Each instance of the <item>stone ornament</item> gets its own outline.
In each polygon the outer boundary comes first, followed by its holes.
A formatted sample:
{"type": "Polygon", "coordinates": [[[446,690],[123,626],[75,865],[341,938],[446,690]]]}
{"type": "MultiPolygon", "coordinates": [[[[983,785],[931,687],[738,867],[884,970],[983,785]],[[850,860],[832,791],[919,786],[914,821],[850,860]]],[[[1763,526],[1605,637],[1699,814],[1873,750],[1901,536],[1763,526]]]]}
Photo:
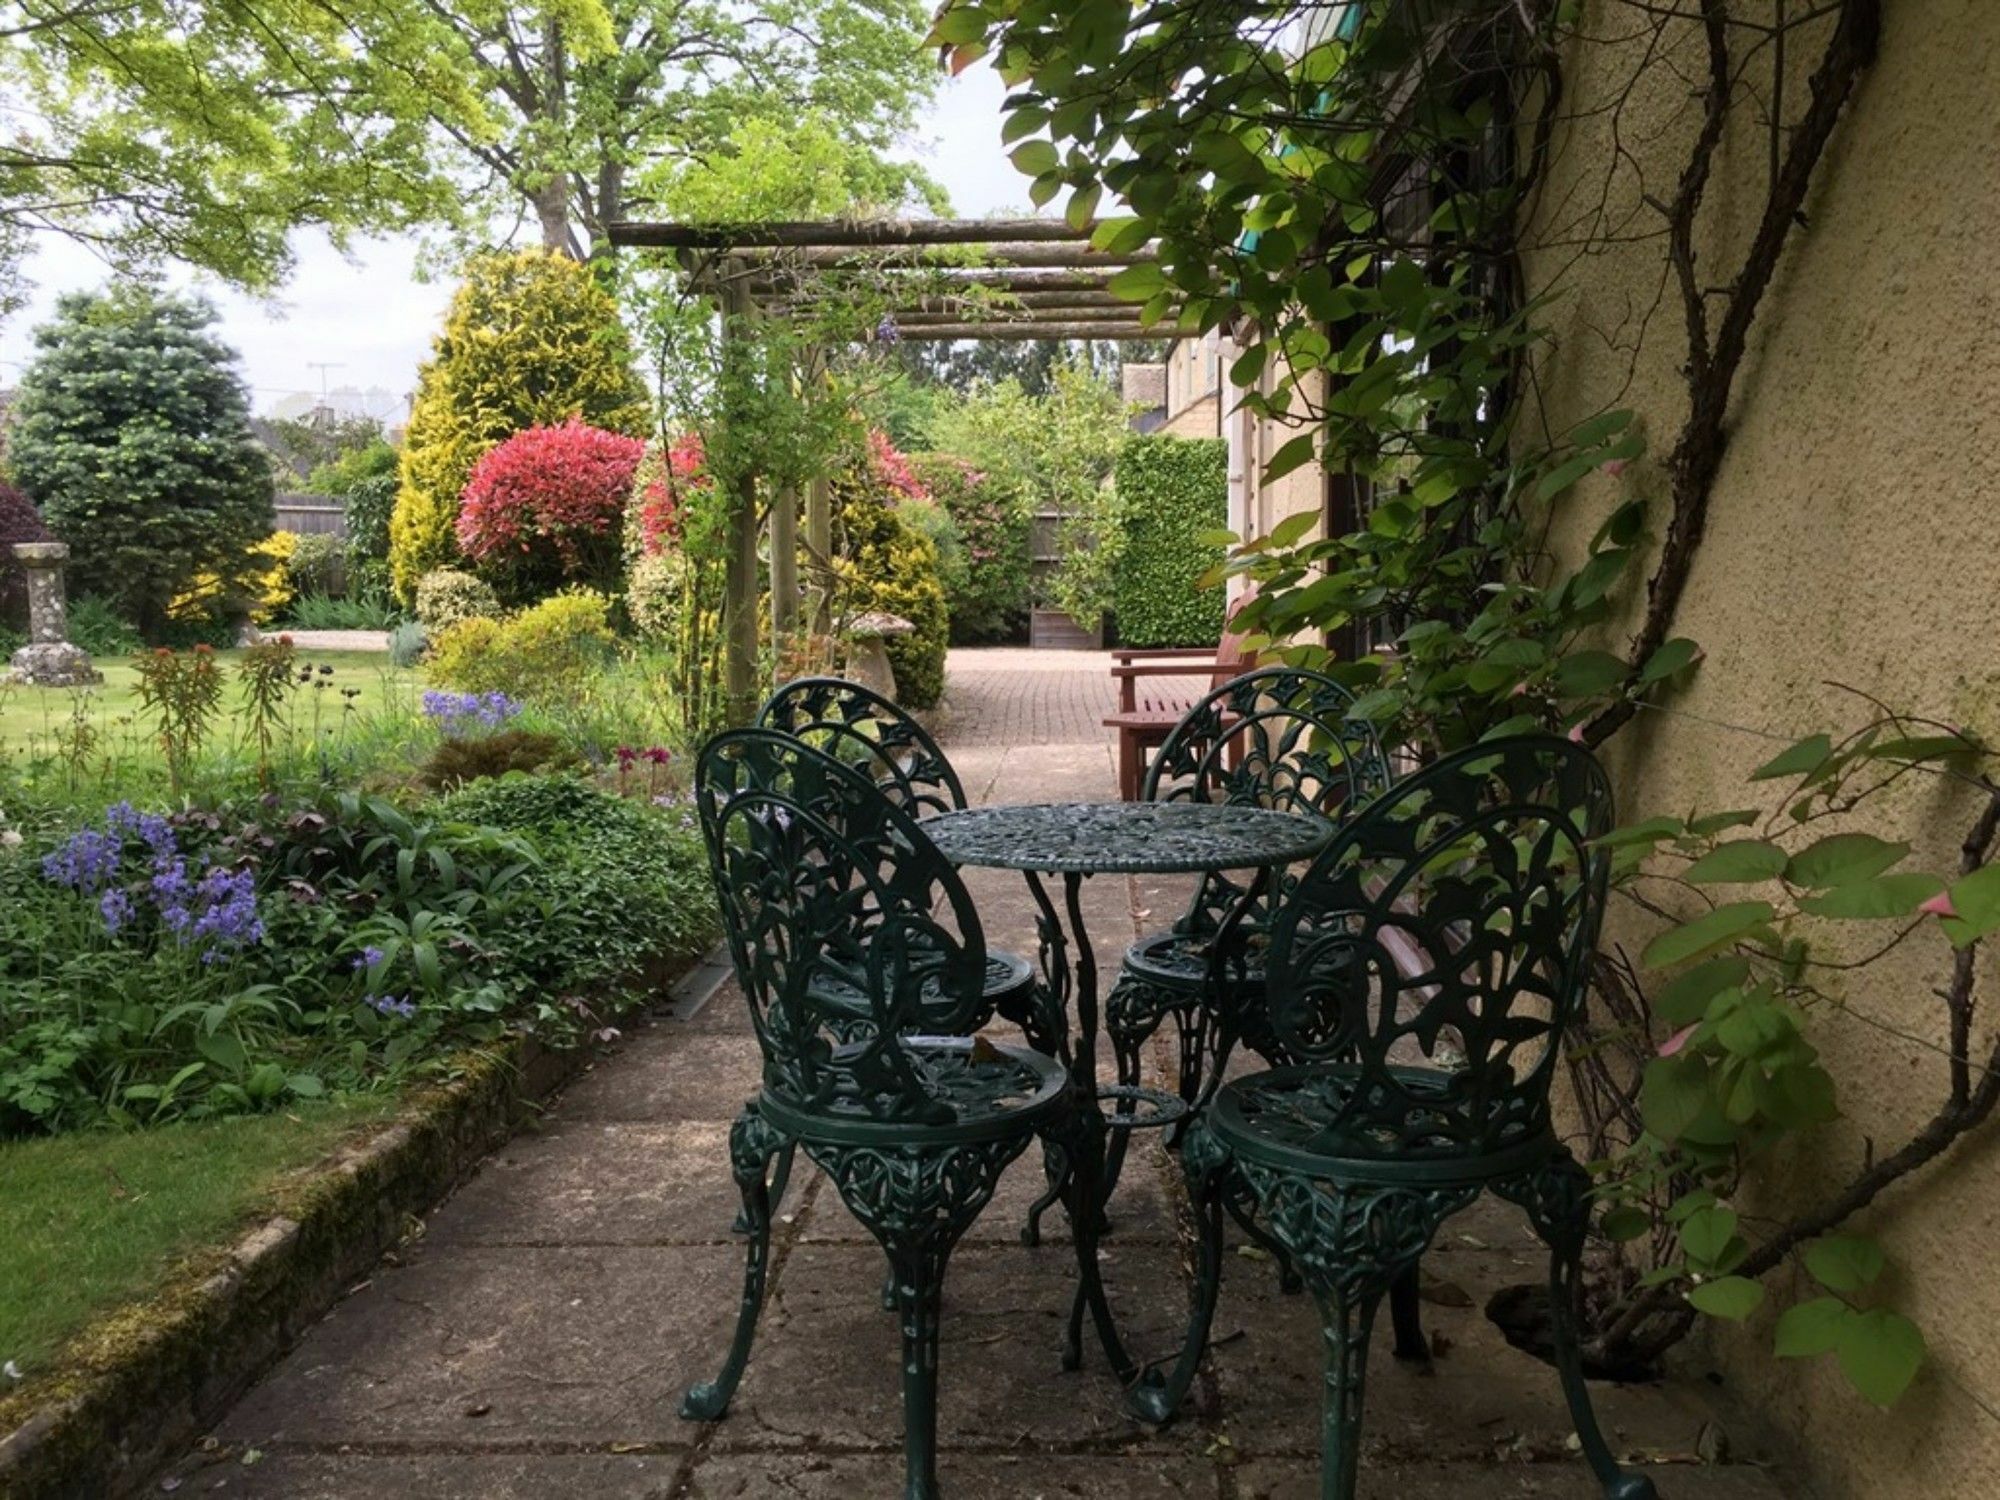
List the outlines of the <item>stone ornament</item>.
{"type": "Polygon", "coordinates": [[[25,570],[29,610],[30,643],[13,653],[7,679],[17,684],[44,687],[74,687],[100,685],[103,680],[89,654],[67,640],[66,602],[63,573],[69,546],[58,542],[16,543],[11,550],[25,570]]]}

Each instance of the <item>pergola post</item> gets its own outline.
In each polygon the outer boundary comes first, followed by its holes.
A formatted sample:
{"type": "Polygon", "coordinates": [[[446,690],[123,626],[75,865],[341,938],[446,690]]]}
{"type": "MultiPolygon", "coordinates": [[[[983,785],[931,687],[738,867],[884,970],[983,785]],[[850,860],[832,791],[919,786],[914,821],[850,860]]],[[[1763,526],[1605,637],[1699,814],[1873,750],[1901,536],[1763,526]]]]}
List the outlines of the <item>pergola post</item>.
{"type": "MultiPolygon", "coordinates": [[[[756,476],[747,461],[747,447],[738,431],[729,432],[736,461],[727,482],[726,553],[723,612],[725,711],[729,725],[747,725],[758,707],[757,675],[759,622],[756,493],[756,476]]],[[[723,293],[720,361],[723,379],[723,422],[726,430],[737,428],[744,414],[730,408],[740,403],[745,373],[740,343],[747,330],[742,326],[751,313],[751,298],[739,284],[731,284],[723,293]]]]}
{"type": "Polygon", "coordinates": [[[770,524],[770,569],[774,644],[780,646],[796,631],[799,611],[798,562],[798,494],[795,486],[787,484],[779,488],[773,500],[770,524]]]}
{"type": "Polygon", "coordinates": [[[830,480],[824,475],[816,475],[808,482],[805,526],[806,546],[815,563],[811,629],[816,636],[825,637],[832,634],[831,590],[826,577],[832,550],[830,480]]]}

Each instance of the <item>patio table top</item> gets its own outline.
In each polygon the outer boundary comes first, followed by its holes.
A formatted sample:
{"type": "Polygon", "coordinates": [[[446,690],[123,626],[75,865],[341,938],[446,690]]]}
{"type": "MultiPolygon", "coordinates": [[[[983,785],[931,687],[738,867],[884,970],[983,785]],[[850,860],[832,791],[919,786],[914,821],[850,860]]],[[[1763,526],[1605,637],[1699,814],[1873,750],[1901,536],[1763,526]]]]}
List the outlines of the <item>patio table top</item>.
{"type": "Polygon", "coordinates": [[[1273,867],[1312,857],[1332,838],[1336,826],[1326,820],[1276,810],[1208,803],[1028,803],[983,807],[937,816],[923,825],[941,853],[955,864],[1061,874],[1124,873],[1172,874],[1273,867]]]}

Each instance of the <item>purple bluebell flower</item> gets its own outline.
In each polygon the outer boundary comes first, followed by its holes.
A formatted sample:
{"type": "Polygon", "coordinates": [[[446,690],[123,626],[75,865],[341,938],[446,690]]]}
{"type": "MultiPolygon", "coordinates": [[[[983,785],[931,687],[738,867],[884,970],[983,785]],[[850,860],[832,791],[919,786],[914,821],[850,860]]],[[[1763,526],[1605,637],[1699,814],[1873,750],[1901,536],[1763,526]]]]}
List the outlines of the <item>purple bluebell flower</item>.
{"type": "Polygon", "coordinates": [[[105,891],[99,901],[99,909],[108,933],[114,935],[133,920],[135,913],[134,905],[128,892],[121,887],[112,887],[105,891]]]}
{"type": "Polygon", "coordinates": [[[238,947],[259,942],[264,935],[264,928],[256,906],[254,880],[250,871],[214,867],[205,872],[197,891],[204,905],[192,928],[192,937],[216,939],[220,943],[238,947]]]}
{"type": "Polygon", "coordinates": [[[45,877],[51,881],[84,894],[94,894],[115,876],[123,856],[123,843],[116,835],[83,828],[57,849],[44,857],[42,869],[45,877]]]}
{"type": "Polygon", "coordinates": [[[379,947],[367,946],[352,959],[352,968],[357,971],[373,968],[383,962],[384,952],[379,947]]]}
{"type": "Polygon", "coordinates": [[[383,1016],[394,1015],[404,1019],[412,1019],[418,1007],[413,999],[405,997],[371,995],[367,997],[367,1003],[383,1016]]]}
{"type": "Polygon", "coordinates": [[[521,704],[502,692],[457,694],[433,690],[423,693],[422,710],[447,736],[456,736],[475,728],[494,729],[521,713],[521,704]]]}

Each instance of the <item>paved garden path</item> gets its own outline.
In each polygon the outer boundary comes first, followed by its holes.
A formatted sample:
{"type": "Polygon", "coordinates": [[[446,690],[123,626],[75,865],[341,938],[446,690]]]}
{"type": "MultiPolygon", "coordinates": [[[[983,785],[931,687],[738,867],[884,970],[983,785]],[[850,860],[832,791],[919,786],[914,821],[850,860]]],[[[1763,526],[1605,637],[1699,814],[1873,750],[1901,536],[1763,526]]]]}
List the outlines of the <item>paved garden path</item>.
{"type": "MultiPolygon", "coordinates": [[[[736,1308],[742,1263],[724,1144],[730,1119],[757,1084],[757,1055],[738,994],[727,984],[689,1021],[659,1016],[565,1094],[540,1127],[502,1150],[228,1414],[167,1482],[181,1494],[453,1500],[896,1497],[902,1486],[897,1325],[877,1304],[882,1257],[805,1165],[783,1210],[771,1292],[748,1373],[727,1421],[701,1428],[675,1416],[683,1388],[714,1371],[736,1308]]],[[[1115,1500],[1172,1494],[1218,1500],[1317,1496],[1318,1356],[1311,1304],[1278,1294],[1268,1262],[1232,1255],[1210,1370],[1189,1416],[1158,1433],[1129,1419],[1101,1360],[1065,1375],[1055,1357],[1075,1271],[1061,1234],[1031,1251],[1017,1237],[1040,1171],[1029,1153],[954,1258],[945,1291],[941,1475],[952,1500],[1115,1500]]],[[[1423,1375],[1376,1351],[1364,1496],[1413,1500],[1592,1496],[1550,1370],[1504,1345],[1478,1309],[1495,1286],[1538,1278],[1541,1260],[1511,1216],[1487,1212],[1453,1221],[1430,1260],[1429,1324],[1440,1355],[1423,1375]]],[[[1109,747],[1096,722],[1110,696],[1102,654],[957,653],[943,732],[976,800],[1104,799],[1113,785],[1109,747]]],[[[1125,1328],[1143,1354],[1168,1349],[1182,1320],[1184,1278],[1166,1170],[1151,1148],[1129,1165],[1103,1261],[1125,1328]]],[[[1622,1448],[1660,1460],[1659,1485],[1669,1500],[1765,1500],[1796,1493],[1754,1467],[1698,1467],[1708,1413],[1686,1390],[1602,1389],[1599,1410],[1622,1448]]],[[[1094,933],[1108,965],[1140,921],[1166,919],[1174,892],[1114,878],[1087,887],[1094,933]]],[[[973,874],[991,940],[1032,950],[1032,928],[1017,880],[973,874]]]]}

